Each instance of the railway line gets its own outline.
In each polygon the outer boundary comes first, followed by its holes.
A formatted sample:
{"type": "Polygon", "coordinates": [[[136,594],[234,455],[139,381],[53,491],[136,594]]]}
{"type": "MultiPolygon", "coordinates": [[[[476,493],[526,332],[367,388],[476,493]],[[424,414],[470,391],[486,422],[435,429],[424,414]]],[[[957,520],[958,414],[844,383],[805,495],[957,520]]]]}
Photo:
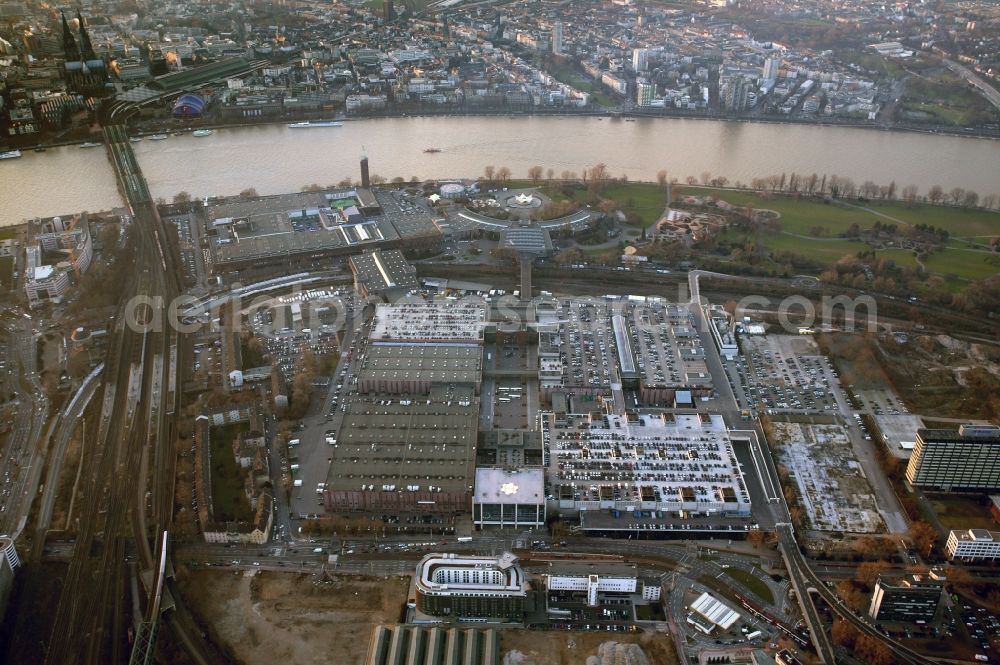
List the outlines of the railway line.
{"type": "MultiPolygon", "coordinates": [[[[165,313],[165,307],[181,290],[177,257],[153,202],[122,125],[110,124],[104,128],[105,143],[122,193],[132,211],[136,236],[135,279],[123,292],[104,374],[104,404],[95,451],[84,472],[84,507],[79,517],[78,534],[56,611],[45,662],[52,665],[123,663],[126,659],[126,543],[133,538],[143,571],[157,568],[149,538],[168,530],[173,508],[173,426],[166,414],[176,413],[176,377],[177,333],[150,325],[165,313]],[[129,302],[139,297],[162,311],[139,307],[139,320],[126,325],[129,302]],[[153,497],[147,515],[147,488],[153,497]]],[[[214,663],[185,612],[179,621],[170,621],[173,634],[191,651],[194,662],[214,663]]]]}

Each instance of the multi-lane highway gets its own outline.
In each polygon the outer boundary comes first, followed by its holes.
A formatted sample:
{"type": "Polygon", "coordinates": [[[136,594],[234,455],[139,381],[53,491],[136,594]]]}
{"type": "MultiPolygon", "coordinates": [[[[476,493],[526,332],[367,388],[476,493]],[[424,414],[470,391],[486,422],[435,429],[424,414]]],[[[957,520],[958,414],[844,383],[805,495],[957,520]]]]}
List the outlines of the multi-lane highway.
{"type": "Polygon", "coordinates": [[[12,430],[5,447],[0,453],[0,472],[2,476],[2,511],[0,515],[0,532],[16,539],[26,522],[43,467],[44,453],[39,445],[49,413],[49,401],[38,377],[35,321],[28,314],[13,310],[3,324],[6,339],[8,368],[8,387],[16,396],[18,405],[12,430]]]}

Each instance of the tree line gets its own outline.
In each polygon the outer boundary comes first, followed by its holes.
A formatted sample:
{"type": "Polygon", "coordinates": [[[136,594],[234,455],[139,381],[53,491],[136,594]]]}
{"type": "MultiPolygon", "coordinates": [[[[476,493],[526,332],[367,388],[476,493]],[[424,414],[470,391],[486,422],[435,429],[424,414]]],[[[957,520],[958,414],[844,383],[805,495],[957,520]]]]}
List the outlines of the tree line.
{"type": "MultiPolygon", "coordinates": [[[[762,192],[826,196],[837,199],[900,200],[908,204],[927,202],[935,205],[948,204],[956,207],[994,209],[1000,205],[1000,194],[992,193],[981,197],[977,191],[960,187],[954,187],[946,192],[942,186],[934,184],[923,195],[916,185],[910,184],[900,188],[894,180],[885,185],[866,180],[859,184],[849,177],[814,173],[807,175],[792,172],[752,178],[749,189],[762,192]]],[[[702,177],[702,184],[712,184],[720,180],[702,177]]],[[[739,189],[746,188],[738,181],[734,187],[739,189]]],[[[726,186],[721,184],[713,186],[726,186]]]]}

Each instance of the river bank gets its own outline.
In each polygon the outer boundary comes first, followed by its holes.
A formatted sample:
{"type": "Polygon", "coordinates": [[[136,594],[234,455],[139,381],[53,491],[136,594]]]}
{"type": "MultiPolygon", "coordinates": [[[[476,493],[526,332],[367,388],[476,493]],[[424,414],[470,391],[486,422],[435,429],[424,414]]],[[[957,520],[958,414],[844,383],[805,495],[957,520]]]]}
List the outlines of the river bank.
{"type": "MultiPolygon", "coordinates": [[[[749,184],[756,178],[786,173],[827,175],[885,184],[894,179],[899,189],[912,184],[924,194],[934,185],[977,190],[981,196],[997,192],[995,173],[1000,172],[1000,155],[995,142],[941,134],[849,131],[852,127],[747,121],[690,122],[696,118],[557,115],[434,115],[343,119],[341,128],[289,129],[285,120],[257,124],[217,123],[213,135],[195,139],[189,131],[162,141],[139,141],[133,146],[154,196],[169,199],[182,190],[194,196],[234,195],[251,186],[263,195],[296,191],[311,183],[326,185],[359,176],[358,159],[367,154],[372,174],[409,179],[477,178],[488,165],[508,168],[514,177],[524,177],[533,165],[552,170],[557,178],[603,163],[611,177],[653,182],[661,169],[683,181],[688,176],[724,176],[730,184],[749,184]],[[427,147],[439,148],[441,153],[425,154],[427,147]]],[[[14,224],[25,218],[120,206],[114,177],[103,151],[80,149],[69,144],[0,163],[5,185],[0,191],[0,225],[14,224]]],[[[208,125],[191,123],[168,127],[143,126],[142,134],[204,128],[208,125]]]]}
{"type": "MultiPolygon", "coordinates": [[[[896,123],[885,127],[868,121],[757,116],[751,117],[721,113],[710,114],[677,110],[666,112],[655,112],[638,109],[603,109],[572,111],[561,109],[551,111],[533,108],[527,111],[498,110],[494,109],[479,111],[444,109],[438,111],[426,108],[417,110],[399,109],[367,113],[360,115],[299,114],[284,118],[250,118],[237,122],[223,122],[210,119],[182,123],[177,121],[159,122],[149,121],[136,124],[140,137],[161,132],[192,131],[196,129],[228,129],[276,126],[307,120],[331,119],[341,122],[354,122],[375,119],[400,118],[489,118],[557,117],[574,118],[600,118],[614,120],[658,119],[671,120],[683,119],[727,123],[830,127],[901,133],[910,133],[979,139],[1000,140],[1000,130],[982,127],[960,128],[944,125],[911,125],[896,123]]],[[[95,133],[88,137],[43,142],[19,146],[23,150],[31,150],[78,145],[100,137],[95,133]]]]}

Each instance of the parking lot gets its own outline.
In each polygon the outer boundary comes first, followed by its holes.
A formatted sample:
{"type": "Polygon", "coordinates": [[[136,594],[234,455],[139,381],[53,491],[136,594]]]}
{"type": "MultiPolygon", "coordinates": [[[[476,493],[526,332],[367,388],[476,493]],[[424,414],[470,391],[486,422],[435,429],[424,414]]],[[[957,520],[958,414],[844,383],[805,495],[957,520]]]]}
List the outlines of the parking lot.
{"type": "Polygon", "coordinates": [[[821,355],[813,339],[807,336],[770,335],[765,337],[744,337],[744,350],[749,359],[749,366],[746,374],[740,374],[741,387],[752,403],[771,413],[792,412],[821,413],[838,413],[838,407],[834,391],[838,390],[836,371],[828,359],[821,355]]]}
{"type": "Polygon", "coordinates": [[[866,388],[849,387],[848,391],[857,409],[876,415],[902,415],[910,413],[907,408],[897,394],[889,386],[866,388]]]}
{"type": "Polygon", "coordinates": [[[565,322],[560,331],[560,351],[564,362],[563,377],[563,385],[567,387],[588,388],[608,388],[611,383],[611,370],[616,352],[608,309],[601,307],[597,307],[585,301],[563,301],[560,316],[565,322]]]}
{"type": "Polygon", "coordinates": [[[502,429],[526,429],[529,423],[528,398],[528,387],[527,382],[519,381],[499,381],[496,385],[496,391],[494,411],[494,427],[502,429]]]}
{"type": "Polygon", "coordinates": [[[170,217],[169,221],[174,223],[178,232],[178,243],[181,261],[183,266],[185,284],[190,287],[198,283],[199,275],[197,256],[200,252],[195,238],[193,234],[194,222],[193,215],[187,214],[170,217]]]}
{"type": "MultiPolygon", "coordinates": [[[[289,447],[289,463],[299,465],[294,474],[295,480],[303,482],[293,488],[289,512],[294,516],[318,515],[324,513],[320,483],[326,483],[332,461],[331,436],[335,442],[345,406],[344,399],[355,390],[356,370],[363,358],[367,342],[368,324],[357,326],[352,319],[348,319],[345,331],[344,349],[339,365],[326,388],[316,390],[307,417],[293,430],[292,437],[300,442],[296,445],[289,447]]],[[[375,528],[373,523],[364,526],[375,528]]]]}
{"type": "Polygon", "coordinates": [[[335,352],[339,349],[344,321],[353,314],[355,303],[353,295],[345,290],[337,289],[317,289],[273,299],[270,307],[260,308],[248,313],[248,324],[254,336],[261,340],[265,352],[287,381],[291,381],[301,362],[302,354],[307,350],[318,356],[335,352]]]}

